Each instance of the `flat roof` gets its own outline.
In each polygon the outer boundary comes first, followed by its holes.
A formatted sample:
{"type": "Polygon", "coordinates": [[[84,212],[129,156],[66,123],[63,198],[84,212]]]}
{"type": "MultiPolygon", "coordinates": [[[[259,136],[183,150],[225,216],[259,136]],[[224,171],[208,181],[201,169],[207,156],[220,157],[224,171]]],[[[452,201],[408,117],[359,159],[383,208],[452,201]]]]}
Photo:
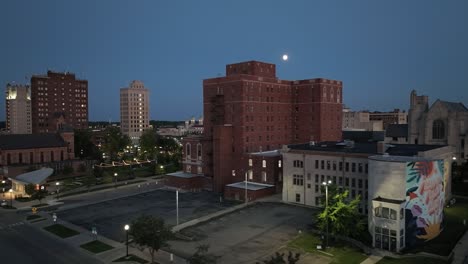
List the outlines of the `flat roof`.
{"type": "Polygon", "coordinates": [[[383,198],[379,196],[379,197],[373,199],[373,201],[385,202],[386,203],[399,204],[399,205],[405,202],[405,200],[392,199],[384,198],[383,198]]]}
{"type": "MultiPolygon", "coordinates": [[[[317,142],[313,144],[308,143],[302,144],[288,145],[288,148],[292,150],[313,151],[334,152],[339,153],[362,154],[377,155],[382,154],[377,152],[378,146],[378,142],[353,142],[355,143],[347,142],[351,145],[347,147],[345,142],[328,141],[326,142],[317,142]]],[[[386,148],[384,152],[390,155],[401,156],[414,156],[418,155],[418,152],[422,152],[440,148],[447,146],[445,145],[426,145],[404,144],[385,144],[386,148]]]]}
{"type": "Polygon", "coordinates": [[[167,176],[171,176],[183,178],[188,178],[203,177],[203,175],[187,173],[182,171],[178,171],[180,172],[177,172],[166,174],[167,176]]]}
{"type": "Polygon", "coordinates": [[[48,177],[52,175],[54,170],[51,168],[41,168],[41,169],[25,173],[19,175],[15,178],[11,178],[11,180],[16,181],[17,181],[28,184],[40,184],[44,182],[48,177]]]}
{"type": "Polygon", "coordinates": [[[273,151],[269,151],[257,152],[249,153],[249,154],[258,156],[273,157],[277,156],[281,156],[281,154],[279,150],[271,150],[273,151]]]}
{"type": "MultiPolygon", "coordinates": [[[[254,191],[269,188],[274,187],[274,185],[259,183],[253,182],[249,182],[248,180],[247,185],[247,190],[251,190],[254,191]]],[[[245,181],[241,181],[243,182],[238,182],[226,185],[226,187],[230,187],[242,189],[246,189],[246,186],[245,181]]]]}
{"type": "Polygon", "coordinates": [[[397,162],[407,162],[414,161],[412,162],[423,161],[431,161],[436,159],[424,158],[425,157],[406,156],[401,156],[381,155],[374,155],[374,156],[367,157],[372,160],[382,161],[397,162]]]}

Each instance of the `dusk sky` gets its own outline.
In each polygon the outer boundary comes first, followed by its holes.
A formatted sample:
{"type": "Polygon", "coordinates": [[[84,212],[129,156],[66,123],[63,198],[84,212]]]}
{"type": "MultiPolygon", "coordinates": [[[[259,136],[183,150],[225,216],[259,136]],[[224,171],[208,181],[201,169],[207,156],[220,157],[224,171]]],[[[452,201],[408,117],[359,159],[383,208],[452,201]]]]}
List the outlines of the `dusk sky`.
{"type": "MultiPolygon", "coordinates": [[[[409,93],[413,88],[420,94],[428,95],[432,103],[436,98],[468,104],[468,1],[406,1],[348,1],[270,1],[218,1],[115,1],[78,0],[74,1],[29,1],[0,1],[0,84],[3,90],[8,82],[29,83],[32,74],[44,74],[49,70],[75,72],[78,77],[89,80],[89,120],[119,120],[119,89],[128,86],[132,80],[141,80],[150,90],[150,118],[158,120],[182,120],[202,115],[202,80],[225,74],[225,64],[251,60],[258,60],[277,64],[277,74],[280,79],[305,79],[321,77],[343,81],[344,103],[355,110],[363,109],[388,111],[394,108],[409,109],[409,93]],[[285,53],[289,55],[289,61],[283,62],[280,57],[285,53]]],[[[0,101],[0,120],[5,120],[5,99],[0,101]]]]}

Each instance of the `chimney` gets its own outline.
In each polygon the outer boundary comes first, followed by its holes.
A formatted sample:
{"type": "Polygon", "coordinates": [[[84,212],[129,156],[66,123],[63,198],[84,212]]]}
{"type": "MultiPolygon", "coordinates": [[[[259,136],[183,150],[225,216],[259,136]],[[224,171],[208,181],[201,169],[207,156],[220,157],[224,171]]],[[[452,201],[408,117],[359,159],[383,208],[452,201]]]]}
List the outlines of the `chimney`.
{"type": "Polygon", "coordinates": [[[381,141],[377,142],[377,153],[382,154],[384,154],[386,151],[387,147],[384,141],[381,141]]]}

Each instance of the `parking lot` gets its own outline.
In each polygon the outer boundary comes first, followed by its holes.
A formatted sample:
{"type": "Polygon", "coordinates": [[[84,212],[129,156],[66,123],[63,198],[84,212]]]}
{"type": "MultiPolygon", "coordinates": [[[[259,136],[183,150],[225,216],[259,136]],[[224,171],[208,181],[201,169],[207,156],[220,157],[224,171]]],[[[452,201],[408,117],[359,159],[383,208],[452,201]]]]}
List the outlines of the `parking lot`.
{"type": "Polygon", "coordinates": [[[301,230],[305,230],[312,221],[316,211],[312,209],[276,203],[260,203],[232,213],[199,225],[182,230],[183,234],[194,238],[194,241],[174,241],[170,242],[172,251],[176,254],[185,257],[190,256],[196,249],[199,245],[206,244],[210,246],[209,252],[221,257],[217,263],[253,263],[271,255],[295,236],[301,230]]]}
{"type": "MultiPolygon", "coordinates": [[[[63,211],[58,214],[59,218],[90,230],[95,226],[99,234],[117,241],[124,241],[125,235],[123,230],[123,226],[142,214],[152,215],[164,219],[167,224],[172,225],[176,225],[176,195],[175,191],[163,190],[156,190],[150,192],[104,202],[63,211]]],[[[179,193],[179,224],[226,208],[237,204],[232,202],[224,202],[220,203],[219,198],[216,194],[209,192],[202,192],[198,193],[179,193]]]]}

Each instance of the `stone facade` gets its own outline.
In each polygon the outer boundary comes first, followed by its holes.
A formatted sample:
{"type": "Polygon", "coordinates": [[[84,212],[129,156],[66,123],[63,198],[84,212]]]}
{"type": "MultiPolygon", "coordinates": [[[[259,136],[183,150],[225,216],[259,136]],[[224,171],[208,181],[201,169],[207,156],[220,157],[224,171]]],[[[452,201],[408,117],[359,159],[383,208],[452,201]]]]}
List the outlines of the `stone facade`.
{"type": "Polygon", "coordinates": [[[413,144],[424,144],[447,145],[452,147],[456,161],[465,162],[468,157],[468,109],[461,103],[448,102],[437,100],[429,108],[428,96],[417,96],[416,91],[412,91],[410,97],[410,105],[408,131],[408,143],[413,144]]]}

